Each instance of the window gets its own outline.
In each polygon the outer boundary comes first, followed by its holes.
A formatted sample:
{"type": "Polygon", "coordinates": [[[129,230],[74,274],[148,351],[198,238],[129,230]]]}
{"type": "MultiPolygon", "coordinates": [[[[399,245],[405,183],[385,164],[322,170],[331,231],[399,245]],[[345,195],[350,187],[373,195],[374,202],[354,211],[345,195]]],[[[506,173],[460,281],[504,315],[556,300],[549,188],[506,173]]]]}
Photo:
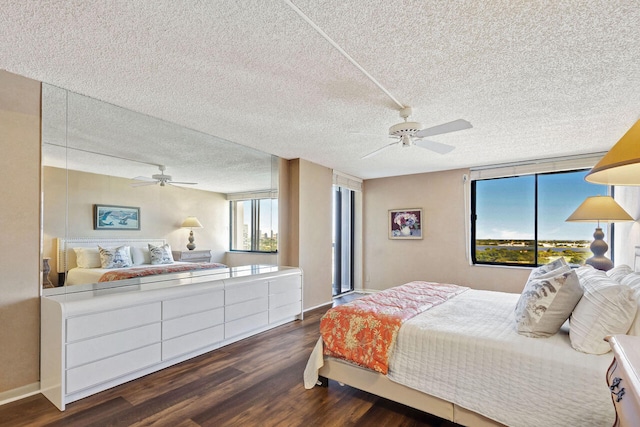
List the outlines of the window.
{"type": "Polygon", "coordinates": [[[278,230],[278,198],[265,198],[263,199],[236,200],[230,201],[230,215],[231,219],[230,236],[230,246],[231,250],[260,252],[277,252],[278,230]]]}
{"type": "MultiPolygon", "coordinates": [[[[547,173],[472,181],[471,191],[472,207],[471,245],[473,262],[479,264],[491,264],[533,266],[545,264],[563,256],[569,264],[577,265],[581,264],[592,255],[589,248],[596,225],[595,223],[566,223],[566,219],[588,196],[607,195],[608,186],[591,184],[583,180],[588,170],[547,173]]],[[[611,236],[610,232],[605,232],[607,236],[611,236]]]]}
{"type": "Polygon", "coordinates": [[[332,290],[332,295],[335,296],[354,290],[354,250],[355,246],[354,242],[355,202],[355,191],[350,189],[337,186],[333,186],[333,251],[332,255],[333,259],[333,266],[332,273],[333,277],[332,290]]]}

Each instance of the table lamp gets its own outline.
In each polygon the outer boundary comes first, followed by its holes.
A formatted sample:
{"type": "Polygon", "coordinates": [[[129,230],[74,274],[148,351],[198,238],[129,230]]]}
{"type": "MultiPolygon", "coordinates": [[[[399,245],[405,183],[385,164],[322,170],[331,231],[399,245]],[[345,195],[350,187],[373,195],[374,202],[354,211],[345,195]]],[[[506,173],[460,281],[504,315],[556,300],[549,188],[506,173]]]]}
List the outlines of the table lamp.
{"type": "Polygon", "coordinates": [[[202,224],[201,224],[197,218],[193,216],[190,216],[185,219],[181,225],[181,228],[190,228],[189,239],[188,237],[189,242],[187,245],[188,250],[194,250],[196,247],[194,240],[193,228],[203,228],[202,224]]]}
{"type": "Polygon", "coordinates": [[[593,256],[585,261],[586,264],[591,265],[595,268],[606,271],[613,268],[613,262],[603,255],[608,251],[608,245],[603,239],[605,234],[600,227],[600,221],[605,222],[613,222],[632,221],[634,220],[611,196],[593,196],[588,198],[565,220],[568,222],[597,222],[598,225],[593,235],[594,239],[590,246],[593,256]]]}
{"type": "Polygon", "coordinates": [[[609,151],[592,169],[586,176],[585,180],[592,183],[615,185],[640,185],[640,121],[639,119],[609,151]]]}

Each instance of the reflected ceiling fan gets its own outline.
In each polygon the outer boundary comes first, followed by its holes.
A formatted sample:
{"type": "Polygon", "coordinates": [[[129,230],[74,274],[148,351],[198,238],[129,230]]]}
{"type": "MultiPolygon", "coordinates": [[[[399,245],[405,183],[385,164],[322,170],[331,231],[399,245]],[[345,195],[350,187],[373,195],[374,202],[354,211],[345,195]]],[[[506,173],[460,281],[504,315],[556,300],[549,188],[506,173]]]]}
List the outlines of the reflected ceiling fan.
{"type": "Polygon", "coordinates": [[[183,182],[173,181],[171,176],[163,173],[167,168],[163,165],[159,165],[160,174],[153,174],[150,178],[146,177],[140,176],[133,178],[136,182],[129,184],[134,187],[152,185],[159,184],[160,186],[171,185],[195,185],[198,183],[190,182],[183,182]]]}
{"type": "Polygon", "coordinates": [[[425,139],[423,138],[467,129],[472,128],[471,122],[461,119],[424,129],[420,123],[416,122],[411,122],[407,120],[412,113],[412,107],[405,107],[400,110],[399,114],[405,121],[389,127],[389,136],[397,140],[372,152],[363,156],[362,159],[370,158],[395,145],[398,144],[402,147],[409,147],[413,145],[433,151],[440,154],[445,154],[453,150],[455,147],[448,145],[425,139]]]}

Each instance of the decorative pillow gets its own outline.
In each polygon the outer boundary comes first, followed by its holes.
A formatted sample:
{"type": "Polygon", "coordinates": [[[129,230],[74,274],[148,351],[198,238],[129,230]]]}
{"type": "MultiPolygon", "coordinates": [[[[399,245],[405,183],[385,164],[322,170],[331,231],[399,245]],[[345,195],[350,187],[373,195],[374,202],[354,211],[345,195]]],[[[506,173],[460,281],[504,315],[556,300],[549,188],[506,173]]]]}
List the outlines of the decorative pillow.
{"type": "Polygon", "coordinates": [[[628,286],[633,290],[636,301],[639,307],[635,317],[629,330],[627,333],[629,335],[640,336],[640,273],[631,273],[622,278],[621,284],[628,286]]]}
{"type": "Polygon", "coordinates": [[[564,266],[569,266],[564,259],[561,257],[549,263],[536,268],[531,271],[530,275],[528,280],[538,277],[542,276],[550,272],[558,269],[564,266]]]}
{"type": "Polygon", "coordinates": [[[150,253],[149,248],[137,247],[132,247],[130,248],[132,263],[134,265],[151,264],[150,253]]]}
{"type": "Polygon", "coordinates": [[[101,268],[101,261],[99,252],[97,248],[90,248],[76,247],[78,248],[73,248],[76,255],[76,261],[77,267],[82,268],[101,268]]]}
{"type": "Polygon", "coordinates": [[[560,267],[542,274],[539,273],[544,270],[535,269],[530,276],[515,308],[516,328],[518,333],[524,335],[532,337],[548,337],[558,332],[582,296],[582,292],[577,275],[569,266],[558,263],[560,267]]]}
{"type": "Polygon", "coordinates": [[[165,244],[161,246],[155,246],[151,244],[148,244],[149,251],[151,264],[155,265],[162,264],[170,264],[174,262],[170,245],[169,244],[165,244]]]}
{"type": "Polygon", "coordinates": [[[615,267],[607,271],[606,274],[608,276],[612,279],[619,283],[621,283],[625,276],[631,273],[633,273],[633,269],[627,265],[623,264],[615,267]]]}
{"type": "Polygon", "coordinates": [[[593,269],[593,271],[583,273],[580,278],[580,283],[584,290],[584,294],[572,313],[570,321],[570,341],[574,349],[591,354],[603,354],[610,351],[610,345],[603,340],[607,335],[620,334],[626,334],[630,327],[637,312],[638,306],[633,290],[629,286],[623,285],[614,281],[601,271],[593,269]]]}
{"type": "Polygon", "coordinates": [[[105,269],[116,268],[121,268],[130,267],[132,264],[130,254],[130,250],[129,246],[122,246],[115,248],[103,248],[99,246],[98,247],[101,263],[101,267],[105,269]]]}

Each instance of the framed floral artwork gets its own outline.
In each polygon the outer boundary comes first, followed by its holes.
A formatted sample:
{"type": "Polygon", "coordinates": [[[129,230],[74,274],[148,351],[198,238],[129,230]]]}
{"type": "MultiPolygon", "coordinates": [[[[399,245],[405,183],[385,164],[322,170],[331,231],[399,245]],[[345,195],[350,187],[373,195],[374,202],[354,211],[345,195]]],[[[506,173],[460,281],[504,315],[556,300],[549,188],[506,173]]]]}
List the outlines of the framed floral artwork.
{"type": "Polygon", "coordinates": [[[417,208],[415,209],[395,209],[389,210],[388,221],[389,235],[389,239],[422,239],[422,209],[417,208]]]}

